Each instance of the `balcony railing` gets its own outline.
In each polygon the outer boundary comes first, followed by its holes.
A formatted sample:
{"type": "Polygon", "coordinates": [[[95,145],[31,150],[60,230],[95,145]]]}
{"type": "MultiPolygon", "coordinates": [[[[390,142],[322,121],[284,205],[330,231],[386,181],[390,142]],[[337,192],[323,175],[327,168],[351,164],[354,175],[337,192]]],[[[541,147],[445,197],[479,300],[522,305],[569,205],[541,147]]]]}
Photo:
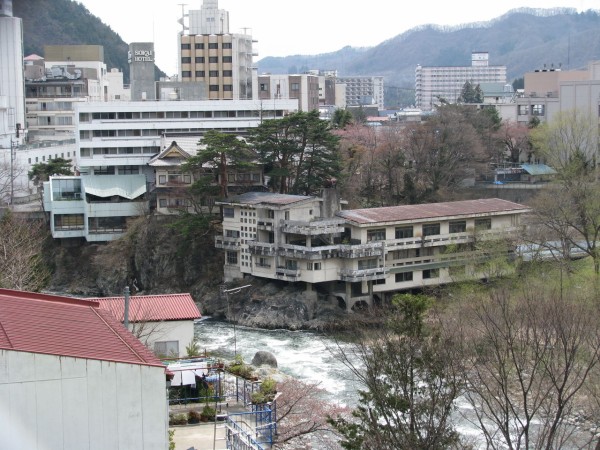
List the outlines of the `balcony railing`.
{"type": "Polygon", "coordinates": [[[344,232],[344,220],[340,219],[328,219],[324,220],[302,221],[294,221],[286,220],[282,222],[282,232],[312,236],[313,235],[318,235],[340,233],[344,232]]]}
{"type": "Polygon", "coordinates": [[[265,256],[274,256],[278,253],[274,243],[259,242],[255,241],[249,241],[248,245],[250,253],[254,255],[265,256]]]}
{"type": "Polygon", "coordinates": [[[384,249],[384,241],[375,241],[370,243],[365,244],[351,245],[347,245],[343,244],[339,245],[339,257],[346,258],[358,258],[376,256],[382,256],[384,249]]]}
{"type": "Polygon", "coordinates": [[[284,279],[292,281],[297,281],[300,277],[300,271],[298,268],[294,269],[281,267],[277,267],[275,273],[276,277],[280,279],[284,279]]]}
{"type": "Polygon", "coordinates": [[[239,248],[240,246],[240,239],[238,238],[226,237],[221,236],[217,236],[215,239],[215,247],[217,248],[226,249],[230,249],[239,248]]]}
{"type": "Polygon", "coordinates": [[[337,257],[339,252],[339,245],[312,247],[288,244],[283,244],[278,247],[278,254],[281,256],[304,259],[314,260],[337,257]]]}
{"type": "Polygon", "coordinates": [[[378,267],[380,268],[360,269],[356,270],[346,269],[340,269],[339,273],[341,281],[356,282],[370,280],[384,279],[390,269],[386,267],[378,267]]]}

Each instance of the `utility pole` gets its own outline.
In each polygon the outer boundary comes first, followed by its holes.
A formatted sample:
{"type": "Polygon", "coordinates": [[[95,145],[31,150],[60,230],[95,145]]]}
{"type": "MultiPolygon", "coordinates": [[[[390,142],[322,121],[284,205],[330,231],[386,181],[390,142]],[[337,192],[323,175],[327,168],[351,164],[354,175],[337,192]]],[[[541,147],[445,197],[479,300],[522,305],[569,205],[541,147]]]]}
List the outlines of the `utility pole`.
{"type": "Polygon", "coordinates": [[[129,311],[130,293],[129,286],[124,287],[124,303],[125,301],[124,310],[124,325],[128,330],[129,320],[129,311]]]}
{"type": "Polygon", "coordinates": [[[228,322],[233,323],[234,341],[234,355],[237,356],[237,346],[236,325],[236,321],[232,319],[231,308],[229,298],[229,293],[234,294],[239,292],[244,289],[253,286],[250,284],[230,289],[225,289],[226,287],[225,285],[221,285],[220,289],[222,294],[225,294],[226,298],[228,313],[228,322]]]}

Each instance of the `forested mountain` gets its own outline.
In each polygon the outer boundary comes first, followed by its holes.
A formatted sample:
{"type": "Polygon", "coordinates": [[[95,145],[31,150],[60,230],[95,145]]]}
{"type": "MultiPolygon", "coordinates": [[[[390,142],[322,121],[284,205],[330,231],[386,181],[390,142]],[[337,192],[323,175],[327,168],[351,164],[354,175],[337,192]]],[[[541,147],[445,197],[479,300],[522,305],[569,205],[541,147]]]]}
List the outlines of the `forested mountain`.
{"type": "MultiPolygon", "coordinates": [[[[129,84],[129,65],[127,59],[128,43],[124,42],[120,36],[98,18],[89,12],[86,7],[79,3],[71,0],[13,0],[13,15],[23,19],[24,51],[25,56],[34,53],[44,57],[44,45],[74,45],[79,44],[104,45],[104,57],[107,68],[119,68],[124,74],[124,82],[129,84]]],[[[164,73],[157,69],[157,76],[164,76],[164,73]]]]}
{"type": "Polygon", "coordinates": [[[489,51],[490,64],[507,66],[508,81],[521,77],[526,72],[552,65],[556,68],[572,69],[585,67],[590,60],[600,59],[600,11],[590,11],[578,14],[575,9],[564,8],[539,10],[524,8],[513,10],[498,18],[488,22],[473,23],[454,27],[427,25],[409,30],[374,47],[357,49],[346,47],[336,52],[317,55],[297,55],[285,57],[267,57],[258,62],[259,72],[280,73],[302,72],[307,69],[337,69],[340,76],[361,75],[380,75],[385,77],[387,97],[391,87],[413,89],[415,68],[419,64],[426,66],[459,66],[470,65],[471,51],[489,51]]]}

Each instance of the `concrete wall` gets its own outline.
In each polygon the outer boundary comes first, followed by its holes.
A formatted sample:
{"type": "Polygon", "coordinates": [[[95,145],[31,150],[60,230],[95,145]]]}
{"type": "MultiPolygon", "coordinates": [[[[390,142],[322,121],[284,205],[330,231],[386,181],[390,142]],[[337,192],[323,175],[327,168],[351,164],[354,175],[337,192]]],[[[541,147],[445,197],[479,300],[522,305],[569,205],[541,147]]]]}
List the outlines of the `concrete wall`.
{"type": "Polygon", "coordinates": [[[168,446],[168,419],[164,368],[85,359],[0,350],[0,444],[0,448],[13,450],[58,449],[71,450],[93,449],[136,450],[165,450],[168,446]]]}

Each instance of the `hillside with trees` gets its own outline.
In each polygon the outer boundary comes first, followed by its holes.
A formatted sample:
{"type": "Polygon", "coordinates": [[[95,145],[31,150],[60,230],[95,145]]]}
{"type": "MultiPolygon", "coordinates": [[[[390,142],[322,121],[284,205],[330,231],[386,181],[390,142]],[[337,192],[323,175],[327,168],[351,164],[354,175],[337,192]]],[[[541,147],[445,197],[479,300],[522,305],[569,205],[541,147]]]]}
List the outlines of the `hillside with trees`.
{"type": "MultiPolygon", "coordinates": [[[[80,3],[70,0],[13,0],[13,16],[23,18],[23,26],[24,52],[25,56],[35,53],[44,57],[44,45],[102,45],[104,49],[104,60],[108,69],[117,68],[124,73],[124,83],[129,83],[128,44],[114,31],[97,17],[92,14],[80,3]]],[[[155,68],[156,77],[165,76],[163,72],[155,68]]]]}

